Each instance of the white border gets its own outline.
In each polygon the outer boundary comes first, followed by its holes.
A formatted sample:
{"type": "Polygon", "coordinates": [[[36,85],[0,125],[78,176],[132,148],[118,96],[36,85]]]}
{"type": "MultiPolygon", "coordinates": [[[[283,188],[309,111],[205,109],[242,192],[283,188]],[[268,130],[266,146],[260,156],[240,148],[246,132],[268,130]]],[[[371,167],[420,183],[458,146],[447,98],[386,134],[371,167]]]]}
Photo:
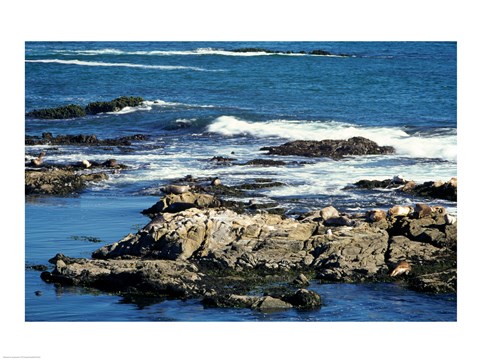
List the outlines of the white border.
{"type": "Polygon", "coordinates": [[[42,0],[33,2],[21,1],[3,3],[1,28],[2,130],[2,152],[7,161],[2,170],[3,228],[1,260],[2,303],[0,356],[17,355],[21,356],[38,355],[43,359],[89,358],[142,359],[175,356],[182,358],[207,358],[244,357],[278,359],[313,357],[403,359],[407,358],[450,359],[467,354],[477,354],[474,326],[478,323],[475,268],[478,256],[478,235],[470,224],[476,224],[472,201],[478,197],[474,184],[478,161],[468,152],[478,153],[473,136],[477,135],[478,71],[477,8],[444,1],[337,1],[328,3],[302,1],[244,1],[237,3],[225,1],[128,1],[104,2],[87,0],[76,2],[42,0]],[[291,41],[405,41],[458,41],[459,199],[459,281],[458,322],[426,324],[404,323],[261,323],[257,324],[205,323],[24,323],[24,207],[23,190],[24,122],[24,42],[45,40],[132,41],[268,40],[291,41]]]}

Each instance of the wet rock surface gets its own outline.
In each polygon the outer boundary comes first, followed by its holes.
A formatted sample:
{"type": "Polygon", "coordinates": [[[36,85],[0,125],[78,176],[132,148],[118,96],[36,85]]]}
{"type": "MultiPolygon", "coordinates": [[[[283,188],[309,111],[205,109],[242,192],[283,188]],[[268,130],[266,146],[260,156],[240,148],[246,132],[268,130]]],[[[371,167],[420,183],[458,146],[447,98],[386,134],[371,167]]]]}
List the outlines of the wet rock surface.
{"type": "Polygon", "coordinates": [[[417,184],[413,181],[393,179],[377,180],[361,180],[353,184],[353,186],[348,186],[344,189],[366,189],[370,190],[381,189],[391,189],[396,192],[401,194],[419,196],[428,198],[443,199],[453,201],[457,201],[457,180],[455,177],[447,181],[429,181],[421,184],[417,184]]]}
{"type": "Polygon", "coordinates": [[[86,107],[74,104],[70,104],[66,106],[42,109],[35,109],[27,113],[26,116],[41,119],[64,119],[82,117],[89,115],[93,115],[108,112],[117,112],[126,107],[134,107],[142,104],[144,100],[139,97],[127,97],[123,96],[106,102],[102,101],[89,103],[86,107]]]}
{"type": "Polygon", "coordinates": [[[105,173],[99,173],[79,174],[73,170],[59,169],[50,169],[43,171],[25,171],[25,195],[68,195],[80,192],[85,189],[90,182],[96,182],[108,179],[108,175],[105,173]]]}
{"type": "Polygon", "coordinates": [[[311,141],[299,140],[286,143],[276,147],[264,147],[259,150],[266,150],[271,155],[280,155],[285,156],[290,155],[310,157],[326,157],[336,159],[340,159],[345,156],[354,155],[375,155],[394,154],[394,148],[389,146],[380,146],[371,140],[361,137],[353,137],[347,140],[333,140],[311,141]]]}
{"type": "Polygon", "coordinates": [[[26,135],[25,140],[25,145],[33,146],[34,145],[74,145],[97,146],[130,146],[133,141],[143,141],[148,139],[147,135],[139,134],[112,139],[98,139],[96,135],[90,134],[68,135],[61,135],[53,136],[52,133],[44,132],[41,137],[37,136],[26,135]]]}
{"type": "Polygon", "coordinates": [[[309,51],[290,51],[292,50],[283,51],[273,50],[264,48],[248,47],[246,48],[241,48],[230,50],[226,50],[231,52],[240,53],[258,53],[258,52],[270,54],[286,55],[293,54],[298,54],[320,56],[327,56],[346,57],[350,57],[353,55],[342,53],[334,53],[321,49],[316,49],[309,51]]]}
{"type": "Polygon", "coordinates": [[[115,159],[109,159],[100,163],[92,161],[86,161],[74,164],[61,165],[57,164],[42,163],[36,164],[27,163],[25,171],[25,195],[56,195],[63,196],[76,194],[82,191],[91,183],[109,179],[109,173],[113,171],[119,171],[127,167],[122,164],[118,164],[115,159]]]}
{"type": "Polygon", "coordinates": [[[305,288],[313,281],[330,282],[357,282],[395,281],[418,291],[435,292],[456,292],[456,223],[446,223],[444,211],[439,208],[429,212],[422,206],[417,206],[412,213],[405,216],[386,216],[373,221],[368,214],[344,214],[330,206],[295,219],[267,213],[239,213],[222,207],[213,195],[187,193],[167,194],[148,214],[152,220],[136,233],[129,234],[116,243],[106,245],[93,252],[91,259],[74,259],[58,254],[50,261],[56,266],[52,272],[44,271],[41,276],[45,281],[69,285],[92,287],[124,294],[169,296],[175,298],[202,298],[205,306],[228,307],[244,307],[261,311],[272,311],[291,308],[313,309],[321,307],[321,296],[305,288]],[[393,277],[392,270],[400,263],[408,263],[409,271],[393,277]],[[200,207],[186,207],[174,212],[164,211],[176,204],[186,204],[188,200],[200,207]],[[331,223],[332,219],[342,218],[345,223],[331,223]]]}

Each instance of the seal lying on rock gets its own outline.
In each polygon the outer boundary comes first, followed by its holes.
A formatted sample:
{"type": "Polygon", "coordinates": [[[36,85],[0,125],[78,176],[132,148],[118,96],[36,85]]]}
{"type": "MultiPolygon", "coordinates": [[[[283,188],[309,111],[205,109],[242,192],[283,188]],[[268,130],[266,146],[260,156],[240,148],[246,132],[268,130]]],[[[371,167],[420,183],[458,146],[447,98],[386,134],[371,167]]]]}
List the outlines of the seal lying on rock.
{"type": "Polygon", "coordinates": [[[91,167],[91,163],[87,160],[82,160],[81,162],[82,166],[86,167],[84,168],[89,168],[91,167]]]}
{"type": "Polygon", "coordinates": [[[405,261],[401,261],[396,268],[392,271],[391,276],[394,277],[399,275],[404,274],[408,275],[411,270],[411,267],[409,263],[405,261]]]}
{"type": "Polygon", "coordinates": [[[414,212],[418,219],[423,218],[431,215],[432,213],[432,208],[429,206],[425,204],[421,203],[415,205],[415,210],[414,212]]]}
{"type": "Polygon", "coordinates": [[[366,212],[366,217],[367,221],[373,222],[377,222],[387,218],[387,215],[385,211],[381,210],[371,210],[366,212]]]}
{"type": "Polygon", "coordinates": [[[40,166],[41,165],[46,154],[44,151],[42,151],[37,158],[31,160],[31,165],[38,166],[40,166]]]}
{"type": "Polygon", "coordinates": [[[326,207],[321,210],[320,211],[320,216],[321,216],[323,220],[327,220],[331,218],[335,218],[340,216],[340,215],[337,209],[332,206],[327,206],[329,207],[326,207]]]}
{"type": "Polygon", "coordinates": [[[188,185],[168,185],[161,188],[159,189],[165,193],[170,194],[182,194],[187,192],[190,190],[190,186],[188,185]]]}
{"type": "Polygon", "coordinates": [[[406,206],[396,205],[394,206],[388,210],[388,215],[391,217],[403,216],[407,216],[414,212],[414,208],[411,206],[406,206]]]}

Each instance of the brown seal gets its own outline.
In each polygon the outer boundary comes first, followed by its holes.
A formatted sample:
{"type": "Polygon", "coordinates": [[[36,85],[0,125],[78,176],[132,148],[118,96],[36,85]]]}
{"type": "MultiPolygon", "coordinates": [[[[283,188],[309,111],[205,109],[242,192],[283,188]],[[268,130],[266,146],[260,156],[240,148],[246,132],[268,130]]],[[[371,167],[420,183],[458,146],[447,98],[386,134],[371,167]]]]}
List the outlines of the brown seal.
{"type": "Polygon", "coordinates": [[[321,216],[323,220],[327,220],[330,218],[335,218],[340,216],[340,215],[337,209],[336,210],[333,206],[329,206],[320,210],[320,216],[321,216]]]}
{"type": "Polygon", "coordinates": [[[41,165],[46,154],[44,151],[42,151],[37,158],[31,160],[31,164],[35,166],[39,166],[41,165]]]}
{"type": "Polygon", "coordinates": [[[394,277],[403,274],[408,275],[412,269],[409,263],[405,261],[400,261],[396,268],[392,271],[391,276],[394,277]]]}
{"type": "Polygon", "coordinates": [[[432,214],[432,208],[426,204],[420,203],[419,203],[415,205],[415,212],[414,212],[418,219],[433,215],[432,214]]]}
{"type": "Polygon", "coordinates": [[[159,189],[162,191],[168,194],[172,193],[175,194],[182,194],[187,192],[190,190],[190,186],[188,185],[168,185],[159,189]]]}
{"type": "Polygon", "coordinates": [[[447,210],[442,206],[434,206],[431,208],[433,213],[440,215],[445,215],[447,214],[447,210]]]}
{"type": "Polygon", "coordinates": [[[407,216],[414,212],[414,208],[411,206],[406,206],[396,205],[394,206],[388,210],[388,214],[390,217],[403,216],[407,216]]]}
{"type": "Polygon", "coordinates": [[[385,211],[381,210],[371,210],[366,212],[366,218],[368,221],[375,222],[382,221],[380,220],[386,219],[387,215],[385,211]]]}

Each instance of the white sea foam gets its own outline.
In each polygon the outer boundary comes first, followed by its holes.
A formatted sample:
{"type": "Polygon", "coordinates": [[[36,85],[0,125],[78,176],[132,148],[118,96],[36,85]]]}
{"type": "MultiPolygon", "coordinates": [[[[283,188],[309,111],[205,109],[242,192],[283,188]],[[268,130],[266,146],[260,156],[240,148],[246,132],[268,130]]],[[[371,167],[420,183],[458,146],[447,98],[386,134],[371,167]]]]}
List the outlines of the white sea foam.
{"type": "Polygon", "coordinates": [[[207,131],[227,136],[247,135],[257,137],[277,137],[292,140],[313,140],[336,139],[346,139],[356,136],[360,136],[373,140],[381,146],[392,146],[396,149],[396,153],[407,157],[424,158],[436,158],[455,161],[457,156],[456,135],[443,135],[424,137],[416,135],[410,135],[400,128],[386,127],[362,127],[334,121],[324,121],[320,122],[306,121],[273,120],[265,122],[251,122],[231,116],[221,116],[208,126],[207,131]]]}
{"type": "Polygon", "coordinates": [[[192,104],[181,103],[179,102],[170,102],[158,99],[157,100],[149,101],[144,101],[143,104],[147,106],[167,106],[165,107],[172,106],[172,107],[179,106],[191,107],[202,108],[212,108],[216,106],[212,105],[192,104]]]}
{"type": "MultiPolygon", "coordinates": [[[[122,50],[106,48],[107,49],[87,50],[56,50],[53,52],[64,55],[83,55],[87,56],[104,55],[131,55],[154,56],[168,56],[211,55],[234,56],[240,56],[244,57],[253,56],[269,56],[273,55],[296,56],[308,56],[308,54],[294,53],[286,54],[288,53],[272,53],[263,51],[247,52],[238,52],[221,49],[211,48],[199,48],[191,50],[168,50],[170,51],[162,50],[140,51],[122,51],[122,50]]],[[[335,55],[325,55],[327,56],[331,56],[335,57],[335,55]]]]}
{"type": "Polygon", "coordinates": [[[117,115],[122,115],[132,113],[138,111],[149,111],[156,107],[187,107],[202,108],[206,108],[215,107],[212,105],[207,105],[189,104],[177,102],[169,102],[162,100],[145,100],[140,105],[133,107],[125,107],[118,111],[110,112],[106,112],[106,114],[117,115]]]}
{"type": "Polygon", "coordinates": [[[124,51],[116,49],[108,48],[104,48],[106,49],[86,50],[66,50],[68,49],[53,50],[54,53],[56,53],[64,55],[121,55],[125,53],[124,51]]]}
{"type": "Polygon", "coordinates": [[[187,119],[181,118],[183,119],[179,119],[175,120],[175,123],[182,124],[186,124],[190,125],[196,122],[198,120],[195,118],[187,119]]]}
{"type": "Polygon", "coordinates": [[[114,67],[122,67],[137,68],[146,69],[169,70],[182,70],[205,71],[222,71],[220,70],[210,70],[198,67],[184,66],[160,65],[151,65],[128,63],[113,63],[94,61],[71,60],[51,59],[41,59],[33,60],[29,59],[24,61],[34,63],[54,63],[68,65],[91,66],[114,67]]]}

